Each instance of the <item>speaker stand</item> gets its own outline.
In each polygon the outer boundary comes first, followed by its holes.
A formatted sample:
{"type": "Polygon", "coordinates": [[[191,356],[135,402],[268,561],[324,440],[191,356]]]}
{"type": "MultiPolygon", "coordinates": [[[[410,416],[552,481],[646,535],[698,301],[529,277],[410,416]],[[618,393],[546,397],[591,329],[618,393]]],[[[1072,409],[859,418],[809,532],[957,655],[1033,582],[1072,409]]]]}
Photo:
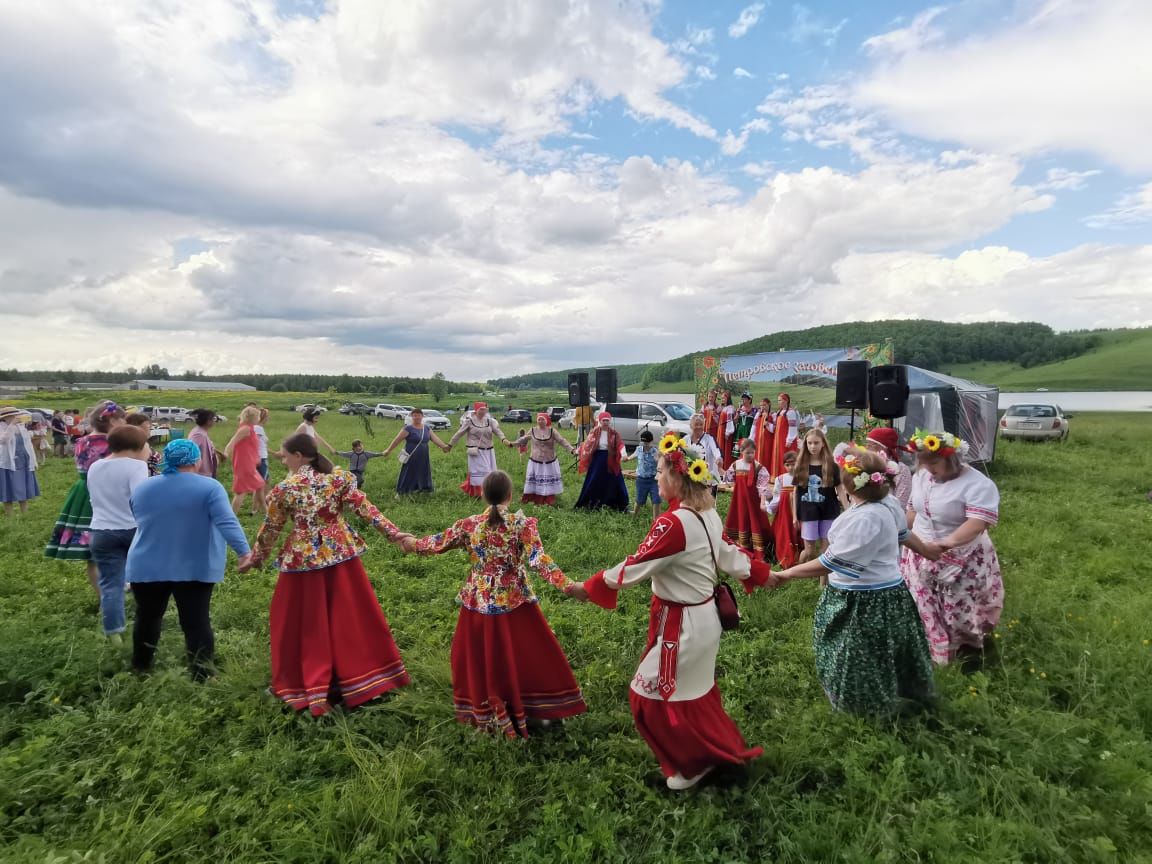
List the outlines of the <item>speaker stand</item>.
{"type": "Polygon", "coordinates": [[[855,415],[856,409],[852,408],[850,416],[850,432],[849,441],[852,442],[854,438],[855,428],[855,415]]]}

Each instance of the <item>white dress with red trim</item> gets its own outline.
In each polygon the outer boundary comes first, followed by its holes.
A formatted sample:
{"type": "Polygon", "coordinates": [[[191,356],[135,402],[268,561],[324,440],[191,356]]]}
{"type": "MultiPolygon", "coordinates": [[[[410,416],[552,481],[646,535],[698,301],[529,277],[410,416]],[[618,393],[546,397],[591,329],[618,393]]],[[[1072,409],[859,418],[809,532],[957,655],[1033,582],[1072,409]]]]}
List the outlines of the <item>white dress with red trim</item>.
{"type": "Polygon", "coordinates": [[[654,752],[665,775],[693,776],[721,764],[741,764],[762,754],[760,748],[749,748],[732,719],[724,712],[715,680],[715,664],[722,631],[713,597],[717,568],[743,582],[747,591],[766,582],[771,569],[723,539],[723,526],[714,508],[698,513],[681,507],[660,516],[637,551],[622,562],[595,575],[584,584],[592,601],[607,608],[614,608],[618,590],[651,579],[653,594],[646,651],[631,682],[630,703],[637,728],[654,752]]]}

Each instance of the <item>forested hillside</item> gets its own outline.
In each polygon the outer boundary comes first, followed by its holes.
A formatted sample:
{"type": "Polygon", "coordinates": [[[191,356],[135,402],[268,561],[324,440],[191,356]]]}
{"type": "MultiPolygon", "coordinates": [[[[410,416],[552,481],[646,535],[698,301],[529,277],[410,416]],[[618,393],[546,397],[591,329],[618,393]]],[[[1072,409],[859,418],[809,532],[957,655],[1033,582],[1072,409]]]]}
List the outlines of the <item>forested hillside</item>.
{"type": "MultiPolygon", "coordinates": [[[[661,363],[618,366],[618,383],[622,387],[637,383],[646,386],[655,382],[679,382],[691,380],[694,375],[693,357],[703,354],[730,355],[801,349],[846,347],[891,339],[895,345],[896,361],[937,370],[954,365],[984,362],[1012,363],[1026,368],[1081,355],[1100,344],[1101,334],[1091,332],[1057,333],[1045,324],[1033,323],[985,322],[966,324],[919,320],[887,320],[883,321],[818,326],[803,330],[774,333],[732,345],[697,351],[661,363]]],[[[563,370],[503,378],[491,383],[500,388],[565,388],[568,372],[585,370],[563,370]]]]}

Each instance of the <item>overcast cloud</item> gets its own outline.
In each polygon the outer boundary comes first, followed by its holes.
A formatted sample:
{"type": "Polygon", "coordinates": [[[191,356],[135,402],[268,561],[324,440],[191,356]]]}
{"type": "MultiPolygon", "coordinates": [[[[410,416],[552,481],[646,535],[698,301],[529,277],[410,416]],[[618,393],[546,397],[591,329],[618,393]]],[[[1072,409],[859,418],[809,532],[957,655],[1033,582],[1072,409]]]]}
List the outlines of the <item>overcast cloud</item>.
{"type": "Polygon", "coordinates": [[[795,51],[844,51],[856,71],[797,81],[740,53],[724,64],[746,75],[700,76],[734,50],[756,51],[758,38],[790,44],[796,10],[736,3],[670,37],[670,11],[652,0],[332,2],[315,17],[292,14],[270,0],[24,4],[0,0],[0,362],[2,366],[120,368],[152,363],[217,372],[307,370],[474,378],[568,366],[657,360],[774,331],[860,317],[1042,320],[1056,327],[1152,325],[1150,111],[1132,110],[1152,93],[1152,64],[1136,30],[1152,31],[1148,5],[1129,1],[1025,3],[995,25],[953,33],[948,6],[857,37],[837,16],[834,39],[809,40],[795,51]],[[1061,229],[1032,244],[1027,227],[1041,218],[1061,229]],[[728,113],[696,89],[704,85],[731,102],[728,113]]]}

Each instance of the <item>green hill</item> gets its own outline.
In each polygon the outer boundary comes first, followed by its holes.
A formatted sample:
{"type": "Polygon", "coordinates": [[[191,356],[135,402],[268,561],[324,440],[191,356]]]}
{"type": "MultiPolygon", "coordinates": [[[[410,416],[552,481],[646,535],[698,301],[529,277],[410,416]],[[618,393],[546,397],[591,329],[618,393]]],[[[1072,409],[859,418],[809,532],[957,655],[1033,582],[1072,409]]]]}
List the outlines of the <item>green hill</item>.
{"type": "Polygon", "coordinates": [[[1027,390],[1042,387],[1053,390],[1152,390],[1152,328],[1126,330],[1096,331],[1100,344],[1081,355],[1060,361],[1025,368],[1017,363],[983,362],[942,366],[938,371],[997,386],[1004,390],[1027,390]]]}

